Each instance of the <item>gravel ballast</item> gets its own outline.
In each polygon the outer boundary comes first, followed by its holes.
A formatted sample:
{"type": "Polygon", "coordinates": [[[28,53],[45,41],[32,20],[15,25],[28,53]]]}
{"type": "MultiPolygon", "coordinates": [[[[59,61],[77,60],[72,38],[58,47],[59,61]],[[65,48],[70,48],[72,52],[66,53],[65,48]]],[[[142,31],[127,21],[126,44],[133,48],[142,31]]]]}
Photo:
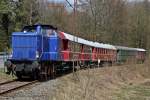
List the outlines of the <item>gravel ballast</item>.
{"type": "Polygon", "coordinates": [[[50,80],[46,82],[38,83],[40,84],[33,86],[28,87],[30,88],[25,88],[11,93],[6,96],[0,96],[0,100],[50,100],[52,99],[55,92],[54,91],[56,87],[59,83],[59,80],[57,79],[53,79],[55,80],[50,80]]]}

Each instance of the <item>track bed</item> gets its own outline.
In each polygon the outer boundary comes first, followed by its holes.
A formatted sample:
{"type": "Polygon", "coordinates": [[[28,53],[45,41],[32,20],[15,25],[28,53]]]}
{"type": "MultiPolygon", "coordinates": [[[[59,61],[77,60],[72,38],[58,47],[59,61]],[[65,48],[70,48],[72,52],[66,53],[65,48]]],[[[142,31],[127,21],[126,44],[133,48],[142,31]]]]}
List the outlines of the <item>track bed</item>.
{"type": "Polygon", "coordinates": [[[9,81],[2,83],[0,83],[0,95],[3,95],[16,90],[24,87],[35,83],[38,81],[24,82],[16,80],[12,80],[14,81],[9,81]]]}

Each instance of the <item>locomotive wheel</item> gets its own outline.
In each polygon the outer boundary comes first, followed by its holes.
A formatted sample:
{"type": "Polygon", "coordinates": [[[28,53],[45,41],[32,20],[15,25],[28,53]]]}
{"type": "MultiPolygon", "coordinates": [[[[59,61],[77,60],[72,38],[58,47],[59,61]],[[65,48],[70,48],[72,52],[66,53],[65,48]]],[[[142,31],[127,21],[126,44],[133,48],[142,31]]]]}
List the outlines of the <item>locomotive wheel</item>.
{"type": "Polygon", "coordinates": [[[39,72],[38,69],[36,69],[32,71],[31,77],[33,80],[37,80],[39,76],[39,72]]]}
{"type": "Polygon", "coordinates": [[[32,68],[33,66],[32,70],[31,77],[33,80],[37,80],[39,77],[39,68],[38,70],[39,63],[36,61],[35,60],[32,64],[32,68]]]}
{"type": "Polygon", "coordinates": [[[38,79],[37,78],[36,74],[33,70],[31,78],[34,80],[38,79]]]}
{"type": "Polygon", "coordinates": [[[16,75],[19,80],[22,80],[22,74],[20,72],[16,72],[16,75]]]}

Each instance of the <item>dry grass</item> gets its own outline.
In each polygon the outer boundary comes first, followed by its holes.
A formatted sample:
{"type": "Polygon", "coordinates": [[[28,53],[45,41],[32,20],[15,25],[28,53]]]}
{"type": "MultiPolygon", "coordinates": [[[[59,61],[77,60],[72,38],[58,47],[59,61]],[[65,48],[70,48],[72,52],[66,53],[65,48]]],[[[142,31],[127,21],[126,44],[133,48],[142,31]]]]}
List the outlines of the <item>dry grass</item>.
{"type": "Polygon", "coordinates": [[[71,74],[60,78],[61,84],[58,85],[54,96],[50,98],[54,100],[137,100],[136,97],[138,98],[137,94],[134,95],[135,99],[130,98],[132,97],[132,90],[133,89],[133,91],[137,91],[135,89],[139,90],[138,88],[142,89],[143,87],[143,90],[140,90],[140,92],[141,98],[145,98],[142,96],[146,93],[147,94],[149,94],[145,89],[145,86],[137,85],[140,84],[147,79],[149,79],[150,77],[150,65],[147,61],[145,64],[140,64],[136,65],[134,64],[122,66],[107,67],[94,69],[90,69],[78,71],[74,74],[71,74]],[[131,95],[128,95],[128,91],[131,94],[131,95]],[[142,92],[144,91],[146,91],[145,93],[142,92]]]}
{"type": "Polygon", "coordinates": [[[15,75],[13,78],[12,75],[8,75],[5,73],[3,68],[0,68],[0,83],[6,81],[14,79],[16,79],[15,75]]]}
{"type": "Polygon", "coordinates": [[[148,81],[143,82],[143,84],[139,84],[131,85],[122,86],[122,87],[119,92],[114,95],[117,97],[117,100],[150,100],[150,80],[146,80],[148,81]],[[148,82],[149,85],[147,85],[148,82]]]}

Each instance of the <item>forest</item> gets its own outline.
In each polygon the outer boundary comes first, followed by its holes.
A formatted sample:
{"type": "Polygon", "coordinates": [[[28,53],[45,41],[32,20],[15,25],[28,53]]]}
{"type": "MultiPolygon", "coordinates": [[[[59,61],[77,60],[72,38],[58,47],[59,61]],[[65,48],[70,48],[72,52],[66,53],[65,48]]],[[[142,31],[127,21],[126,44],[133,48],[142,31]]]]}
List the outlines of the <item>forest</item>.
{"type": "Polygon", "coordinates": [[[0,52],[5,51],[11,51],[11,36],[12,32],[19,31],[21,30],[23,26],[28,25],[39,24],[37,23],[54,25],[56,27],[60,30],[92,41],[96,41],[109,44],[127,46],[131,47],[142,48],[150,50],[150,4],[149,0],[144,0],[140,1],[136,0],[83,0],[77,0],[75,4],[70,4],[67,0],[63,2],[56,2],[49,0],[0,0],[0,52]]]}

